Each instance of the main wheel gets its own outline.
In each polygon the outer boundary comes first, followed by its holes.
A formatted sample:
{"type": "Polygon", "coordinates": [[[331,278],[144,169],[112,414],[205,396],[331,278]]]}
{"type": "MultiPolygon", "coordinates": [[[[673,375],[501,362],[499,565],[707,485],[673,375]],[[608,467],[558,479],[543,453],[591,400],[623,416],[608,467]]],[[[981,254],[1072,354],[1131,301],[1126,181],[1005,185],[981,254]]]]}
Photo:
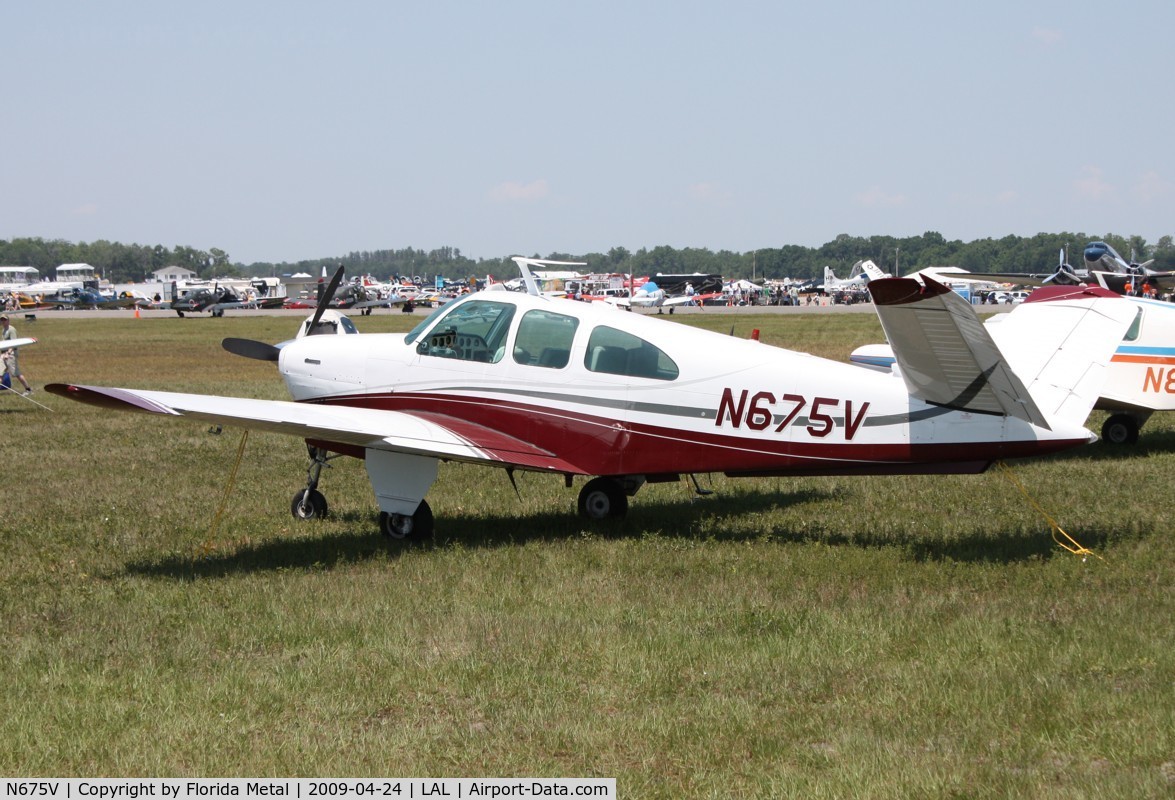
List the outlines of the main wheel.
{"type": "Polygon", "coordinates": [[[1107,419],[1102,428],[1102,438],[1111,443],[1116,445],[1137,443],[1139,433],[1139,425],[1133,417],[1125,414],[1116,414],[1107,419]]]}
{"type": "Polygon", "coordinates": [[[300,490],[293,496],[291,504],[291,513],[297,519],[304,520],[324,518],[328,512],[328,505],[324,495],[316,490],[300,490]]]}
{"type": "Polygon", "coordinates": [[[588,519],[601,520],[611,517],[622,517],[626,514],[628,506],[627,496],[618,482],[610,478],[598,477],[588,482],[581,491],[578,501],[578,510],[580,515],[588,519]]]}
{"type": "Polygon", "coordinates": [[[416,541],[423,541],[429,539],[434,533],[434,516],[426,500],[422,500],[415,512],[411,515],[391,514],[381,511],[379,518],[380,531],[384,535],[393,539],[416,541]]]}

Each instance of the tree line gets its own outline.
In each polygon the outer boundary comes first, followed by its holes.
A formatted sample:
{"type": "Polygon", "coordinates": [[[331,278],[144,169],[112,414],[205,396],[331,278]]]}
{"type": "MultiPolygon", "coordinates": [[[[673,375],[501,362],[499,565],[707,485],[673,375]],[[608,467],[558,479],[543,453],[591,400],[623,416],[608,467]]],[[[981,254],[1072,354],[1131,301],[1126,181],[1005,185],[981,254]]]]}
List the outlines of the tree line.
{"type": "MultiPolygon", "coordinates": [[[[616,246],[603,253],[532,253],[535,258],[586,262],[588,272],[618,272],[646,275],[696,272],[756,280],[820,278],[827,264],[842,278],[856,261],[870,258],[886,272],[902,275],[930,266],[958,266],[972,272],[1048,272],[1055,268],[1062,250],[1070,264],[1081,267],[1083,247],[1090,241],[1105,240],[1124,257],[1142,261],[1154,258],[1153,270],[1175,270],[1175,239],[1167,235],[1151,246],[1142,237],[1064,232],[963,241],[946,239],[935,231],[911,237],[841,235],[815,249],[791,244],[742,252],[661,246],[634,251],[616,246]]],[[[290,262],[233,263],[226,252],[214,247],[206,251],[186,246],[167,247],[108,242],[78,243],[38,238],[0,239],[0,265],[33,266],[47,277],[62,263],[88,263],[112,283],[145,282],[155,270],[168,266],[186,267],[202,278],[268,276],[304,272],[315,274],[324,266],[345,265],[348,275],[371,275],[381,280],[410,275],[431,281],[437,275],[453,278],[491,274],[502,280],[518,277],[510,257],[470,259],[451,246],[426,251],[412,248],[354,252],[339,256],[290,262]]]]}

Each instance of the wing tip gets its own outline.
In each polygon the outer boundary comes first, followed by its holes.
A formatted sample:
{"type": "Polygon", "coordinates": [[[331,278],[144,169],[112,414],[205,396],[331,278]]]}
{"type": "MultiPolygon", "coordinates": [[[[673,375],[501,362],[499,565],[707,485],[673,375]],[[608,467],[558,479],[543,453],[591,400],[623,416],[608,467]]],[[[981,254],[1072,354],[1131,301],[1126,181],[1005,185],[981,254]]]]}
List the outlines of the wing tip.
{"type": "Polygon", "coordinates": [[[150,400],[134,392],[117,388],[95,387],[69,384],[53,383],[43,387],[46,392],[72,400],[104,408],[120,410],[131,410],[159,414],[178,415],[176,411],[168,407],[150,400]]]}
{"type": "Polygon", "coordinates": [[[910,278],[882,278],[871,281],[866,285],[876,306],[895,306],[908,304],[949,293],[953,290],[928,277],[923,276],[923,282],[910,278]]]}

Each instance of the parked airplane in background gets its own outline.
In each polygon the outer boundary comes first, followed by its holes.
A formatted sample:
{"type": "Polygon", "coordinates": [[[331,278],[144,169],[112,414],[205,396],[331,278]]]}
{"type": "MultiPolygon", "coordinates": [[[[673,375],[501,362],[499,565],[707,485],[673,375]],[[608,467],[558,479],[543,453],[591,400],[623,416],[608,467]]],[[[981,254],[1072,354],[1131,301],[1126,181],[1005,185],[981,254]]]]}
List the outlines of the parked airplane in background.
{"type": "Polygon", "coordinates": [[[117,297],[104,294],[89,288],[67,288],[50,295],[42,297],[37,307],[52,308],[114,309],[128,309],[140,304],[140,300],[132,296],[117,297]]]}
{"type": "MultiPolygon", "coordinates": [[[[1107,369],[1104,383],[1094,408],[1111,412],[1101,427],[1102,438],[1114,444],[1132,444],[1137,441],[1140,429],[1155,411],[1175,410],[1175,304],[1135,297],[1124,297],[1100,287],[1092,286],[1073,287],[1056,286],[1038,289],[1010,314],[995,315],[986,319],[985,328],[1006,352],[1015,352],[1020,337],[1033,334],[1026,332],[1025,326],[1034,315],[1047,320],[1056,301],[1098,297],[1119,300],[1133,311],[1133,322],[1117,345],[1107,369]]],[[[890,371],[895,365],[894,352],[888,344],[872,344],[857,348],[850,356],[851,363],[883,371],[890,371]]]]}
{"type": "Polygon", "coordinates": [[[892,276],[884,272],[871,260],[863,260],[855,263],[850,272],[849,277],[843,280],[836,278],[834,271],[826,265],[824,269],[824,282],[817,286],[826,293],[845,291],[863,290],[870,281],[892,276]]]}
{"type": "Polygon", "coordinates": [[[214,317],[223,316],[224,311],[233,308],[240,308],[246,306],[246,301],[232,289],[226,286],[214,286],[195,289],[171,302],[170,306],[182,318],[187,313],[193,313],[209,310],[214,317]]]}
{"type": "Polygon", "coordinates": [[[1139,263],[1132,260],[1128,262],[1122,257],[1107,243],[1098,241],[1089,243],[1084,250],[1084,257],[1089,273],[1098,284],[1119,294],[1136,295],[1154,295],[1160,292],[1169,292],[1175,289],[1175,273],[1150,270],[1149,266],[1154,263],[1154,259],[1139,263]]]}
{"type": "Polygon", "coordinates": [[[1109,273],[1136,275],[1146,275],[1149,271],[1149,266],[1154,263],[1154,258],[1140,264],[1132,260],[1128,262],[1118,254],[1114,248],[1104,241],[1095,241],[1087,244],[1083,252],[1083,256],[1088,272],[1096,270],[1109,273]]]}
{"type": "Polygon", "coordinates": [[[353,282],[343,285],[329,301],[330,308],[358,311],[363,315],[370,315],[374,308],[381,307],[389,308],[395,305],[404,303],[406,299],[402,296],[389,294],[385,295],[380,289],[366,286],[360,282],[353,282]]]}
{"type": "Polygon", "coordinates": [[[1117,444],[1135,444],[1142,427],[1154,412],[1175,410],[1175,304],[1141,297],[1125,296],[1123,300],[1136,309],[1135,320],[1118,346],[1112,358],[1106,382],[1095,408],[1111,412],[1102,427],[1102,438],[1117,444]]]}
{"type": "Polygon", "coordinates": [[[1099,284],[1120,294],[1138,291],[1145,281],[1168,290],[1175,288],[1175,273],[1157,272],[1147,269],[1154,259],[1143,263],[1127,262],[1108,243],[1097,241],[1088,243],[1083,252],[1084,264],[1083,268],[1076,268],[1068,263],[1064,249],[1060,250],[1058,268],[1050,273],[966,273],[981,279],[993,280],[1028,286],[1062,285],[1072,286],[1099,284]],[[1128,292],[1126,284],[1133,284],[1128,292]]]}
{"type": "Polygon", "coordinates": [[[655,308],[659,309],[668,308],[671,315],[676,307],[687,306],[700,306],[707,300],[722,296],[722,292],[702,294],[694,294],[692,283],[687,285],[683,294],[668,295],[653,279],[649,279],[638,287],[631,297],[618,296],[607,298],[606,302],[629,310],[633,307],[644,308],[655,308]]]}
{"type": "MultiPolygon", "coordinates": [[[[290,511],[299,518],[325,515],[328,503],[317,488],[322,467],[334,453],[363,459],[380,508],[379,529],[391,537],[424,537],[433,530],[433,513],[425,498],[443,461],[457,461],[561,476],[569,488],[577,477],[588,478],[579,493],[578,511],[590,520],[622,516],[641,485],[711,472],[748,476],[978,473],[999,459],[1047,454],[1087,443],[1095,438],[1081,426],[1102,387],[1093,375],[1106,364],[1135,311],[1114,299],[1083,298],[1055,303],[1055,317],[1017,343],[1014,353],[1001,353],[967,302],[940,284],[902,279],[875,280],[869,288],[904,381],[837,362],[641,315],[623,314],[610,305],[541,298],[529,270],[545,262],[517,257],[530,292],[483,291],[450,302],[405,334],[305,335],[281,345],[238,339],[223,343],[231,352],[276,363],[294,402],[64,384],[46,386],[52,394],[112,409],[139,411],[292,435],[307,441],[312,459],[306,487],[294,494],[290,511]]],[[[306,327],[313,334],[342,276],[339,269],[306,327]]]]}
{"type": "Polygon", "coordinates": [[[1087,269],[1076,269],[1067,262],[1065,250],[1061,249],[1059,253],[1058,267],[1054,271],[1047,273],[1013,273],[987,272],[975,273],[963,271],[963,274],[979,280],[987,280],[1026,286],[1064,285],[1075,286],[1094,282],[1087,269]]]}

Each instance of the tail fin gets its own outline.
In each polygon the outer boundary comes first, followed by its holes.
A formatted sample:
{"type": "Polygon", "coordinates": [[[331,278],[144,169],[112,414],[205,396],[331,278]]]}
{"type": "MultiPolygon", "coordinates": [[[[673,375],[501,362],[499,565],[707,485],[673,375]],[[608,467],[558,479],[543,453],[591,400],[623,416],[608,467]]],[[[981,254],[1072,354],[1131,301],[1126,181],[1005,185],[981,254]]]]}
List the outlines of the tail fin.
{"type": "Polygon", "coordinates": [[[830,266],[824,266],[824,288],[827,290],[833,288],[836,284],[838,280],[830,266]]]}
{"type": "Polygon", "coordinates": [[[1101,291],[1068,286],[1069,291],[1053,290],[1045,302],[1028,302],[999,321],[982,326],[969,303],[944,286],[926,277],[924,286],[915,280],[891,278],[869,283],[878,314],[910,393],[929,403],[981,413],[1000,413],[1049,429],[1056,425],[1082,425],[1102,391],[1109,362],[1136,313],[1130,304],[1101,291]]]}
{"type": "Polygon", "coordinates": [[[862,271],[870,281],[882,279],[888,276],[871,260],[866,260],[861,263],[862,271]]]}
{"type": "Polygon", "coordinates": [[[1008,365],[968,302],[948,288],[926,277],[924,285],[913,279],[891,278],[872,281],[868,284],[881,323],[910,394],[931,404],[979,413],[1011,416],[1050,430],[1048,422],[1021,381],[1008,365]]]}

